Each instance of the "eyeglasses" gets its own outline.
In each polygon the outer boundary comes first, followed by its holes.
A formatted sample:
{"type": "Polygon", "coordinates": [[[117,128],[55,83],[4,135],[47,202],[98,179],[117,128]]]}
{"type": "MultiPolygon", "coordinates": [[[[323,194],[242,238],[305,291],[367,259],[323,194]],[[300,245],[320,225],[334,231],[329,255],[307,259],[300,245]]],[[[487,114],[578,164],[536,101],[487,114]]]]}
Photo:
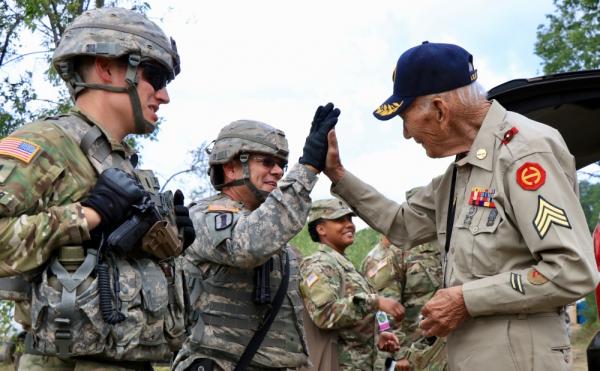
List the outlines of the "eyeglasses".
{"type": "Polygon", "coordinates": [[[164,67],[155,63],[146,62],[142,62],[139,66],[142,72],[142,76],[153,88],[156,91],[163,89],[171,80],[171,75],[167,68],[164,67]]]}
{"type": "Polygon", "coordinates": [[[284,173],[287,169],[287,162],[283,160],[273,157],[261,156],[257,156],[255,155],[250,157],[257,162],[263,163],[261,164],[266,168],[271,169],[276,165],[278,165],[283,171],[284,173]]]}

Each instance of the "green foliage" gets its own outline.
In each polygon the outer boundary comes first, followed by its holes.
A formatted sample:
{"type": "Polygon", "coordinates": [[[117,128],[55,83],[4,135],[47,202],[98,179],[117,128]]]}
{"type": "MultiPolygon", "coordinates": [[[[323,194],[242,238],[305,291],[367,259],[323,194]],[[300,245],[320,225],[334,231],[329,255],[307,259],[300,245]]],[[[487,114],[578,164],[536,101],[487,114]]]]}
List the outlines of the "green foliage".
{"type": "Polygon", "coordinates": [[[14,308],[14,302],[10,301],[6,301],[2,300],[0,303],[0,339],[3,341],[9,340],[7,338],[11,333],[13,328],[12,325],[12,315],[14,308]]]}
{"type": "Polygon", "coordinates": [[[148,4],[139,0],[115,0],[111,1],[97,0],[93,3],[89,0],[0,0],[0,71],[4,75],[0,89],[0,137],[4,137],[18,127],[37,118],[56,115],[67,111],[71,104],[70,98],[66,88],[57,74],[50,66],[52,53],[67,25],[85,10],[96,7],[111,6],[119,6],[128,7],[144,13],[151,9],[148,4]],[[40,56],[46,61],[48,68],[38,72],[56,88],[57,97],[41,98],[34,88],[34,74],[30,71],[20,72],[17,64],[31,56],[40,56]],[[35,51],[25,52],[21,40],[27,34],[35,35],[40,41],[35,51]]]}
{"type": "Polygon", "coordinates": [[[595,292],[592,292],[585,297],[587,305],[587,306],[584,310],[584,315],[587,320],[585,325],[588,325],[594,322],[597,322],[598,320],[597,304],[595,298],[595,292]]]}
{"type": "MultiPolygon", "coordinates": [[[[368,253],[380,239],[380,234],[371,228],[367,228],[357,231],[354,242],[344,253],[358,270],[362,261],[368,253]]],[[[307,256],[315,252],[318,248],[318,244],[312,241],[310,237],[306,225],[300,233],[295,236],[290,242],[294,246],[299,249],[303,256],[307,256]]]]}
{"type": "Polygon", "coordinates": [[[597,223],[600,212],[600,183],[591,183],[587,181],[581,181],[579,185],[580,193],[580,202],[584,212],[588,225],[590,232],[594,232],[593,231],[597,223]]]}
{"type": "Polygon", "coordinates": [[[547,15],[548,25],[538,25],[537,40],[535,44],[535,54],[542,58],[543,62],[544,73],[548,74],[586,69],[595,69],[600,68],[600,0],[553,0],[556,7],[556,13],[547,15]]]}

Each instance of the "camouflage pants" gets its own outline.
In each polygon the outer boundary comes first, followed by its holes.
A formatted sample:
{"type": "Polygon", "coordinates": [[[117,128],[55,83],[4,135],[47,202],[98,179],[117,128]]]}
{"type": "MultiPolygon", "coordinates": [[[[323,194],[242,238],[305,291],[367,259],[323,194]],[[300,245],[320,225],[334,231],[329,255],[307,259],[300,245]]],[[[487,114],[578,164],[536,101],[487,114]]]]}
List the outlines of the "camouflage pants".
{"type": "Polygon", "coordinates": [[[135,371],[135,368],[128,368],[120,366],[117,364],[113,365],[108,363],[103,363],[85,360],[62,360],[56,357],[28,354],[24,354],[20,357],[18,371],[42,371],[46,370],[55,371],[135,371]]]}

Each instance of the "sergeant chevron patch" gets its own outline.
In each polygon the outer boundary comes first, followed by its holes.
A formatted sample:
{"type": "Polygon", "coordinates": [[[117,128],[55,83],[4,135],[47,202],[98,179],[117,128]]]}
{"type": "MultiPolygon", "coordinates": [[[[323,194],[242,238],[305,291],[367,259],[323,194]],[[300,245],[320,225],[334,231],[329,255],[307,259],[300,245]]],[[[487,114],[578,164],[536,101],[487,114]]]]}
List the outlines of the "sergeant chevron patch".
{"type": "Polygon", "coordinates": [[[554,224],[571,229],[570,222],[564,210],[552,204],[540,195],[538,195],[538,205],[536,214],[534,220],[532,221],[535,229],[542,240],[547,233],[551,225],[554,224]]]}
{"type": "Polygon", "coordinates": [[[525,295],[524,288],[523,289],[522,279],[520,274],[514,273],[511,272],[510,277],[510,283],[512,288],[516,291],[524,295],[525,295]]]}

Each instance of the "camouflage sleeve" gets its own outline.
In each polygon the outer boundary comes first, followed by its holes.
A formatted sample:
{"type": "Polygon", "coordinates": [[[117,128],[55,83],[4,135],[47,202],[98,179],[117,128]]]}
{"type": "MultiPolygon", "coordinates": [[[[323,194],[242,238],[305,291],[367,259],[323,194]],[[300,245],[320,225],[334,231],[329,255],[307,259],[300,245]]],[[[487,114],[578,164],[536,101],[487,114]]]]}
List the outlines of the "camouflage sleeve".
{"type": "MultiPolygon", "coordinates": [[[[303,165],[297,163],[280,182],[277,188],[271,192],[263,204],[252,212],[240,215],[236,222],[229,229],[229,235],[214,240],[213,235],[218,228],[214,227],[215,222],[214,218],[205,217],[205,223],[197,223],[200,237],[195,244],[194,252],[198,258],[208,260],[219,264],[247,268],[259,266],[268,260],[272,255],[285,246],[287,242],[301,230],[306,221],[311,204],[310,193],[317,180],[317,176],[303,165]]],[[[193,214],[192,218],[197,219],[193,214]]]]}
{"type": "Polygon", "coordinates": [[[0,247],[0,276],[14,275],[37,267],[47,260],[56,247],[68,244],[77,244],[90,238],[87,224],[80,204],[70,202],[61,206],[48,207],[49,204],[57,203],[58,194],[62,189],[56,184],[58,179],[64,176],[64,164],[67,160],[54,150],[44,138],[24,132],[2,141],[12,140],[26,147],[25,154],[13,154],[0,151],[0,247]]]}
{"type": "Polygon", "coordinates": [[[341,298],[339,293],[342,280],[341,274],[338,269],[322,261],[312,259],[308,257],[303,260],[300,267],[302,278],[300,289],[306,305],[307,310],[312,320],[319,328],[328,329],[340,329],[354,326],[367,315],[375,312],[377,304],[377,294],[359,293],[341,298]]]}

